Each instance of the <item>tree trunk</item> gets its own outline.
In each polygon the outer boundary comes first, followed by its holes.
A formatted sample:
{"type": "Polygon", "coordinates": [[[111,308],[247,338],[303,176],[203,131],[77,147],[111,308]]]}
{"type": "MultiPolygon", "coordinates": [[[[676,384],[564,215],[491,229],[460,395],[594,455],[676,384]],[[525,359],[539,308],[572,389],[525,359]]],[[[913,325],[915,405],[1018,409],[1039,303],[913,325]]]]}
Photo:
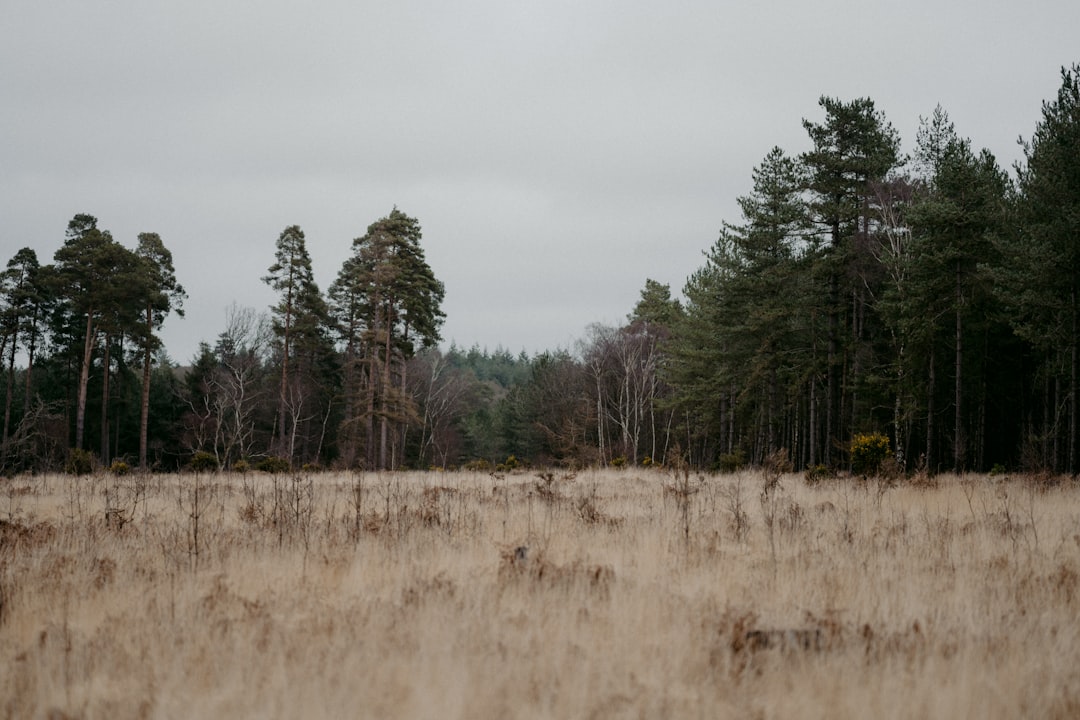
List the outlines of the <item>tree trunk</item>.
{"type": "Polygon", "coordinates": [[[932,337],[929,363],[927,409],[926,442],[925,459],[927,471],[931,474],[935,474],[934,455],[935,411],[935,384],[936,374],[935,351],[932,337]]]}
{"type": "Polygon", "coordinates": [[[101,448],[100,455],[103,465],[109,465],[109,437],[108,414],[110,370],[111,357],[110,336],[106,335],[104,344],[103,363],[101,411],[101,448]]]}
{"type": "Polygon", "coordinates": [[[808,464],[811,468],[815,468],[818,463],[817,448],[817,417],[816,378],[810,377],[810,388],[808,406],[808,464]]]}
{"type": "Polygon", "coordinates": [[[115,458],[120,456],[120,434],[121,424],[126,406],[124,399],[123,384],[123,376],[120,372],[120,367],[124,356],[123,341],[125,335],[121,334],[119,339],[118,348],[119,352],[118,367],[118,372],[116,383],[115,393],[118,399],[118,406],[113,413],[114,417],[114,427],[112,435],[112,442],[113,448],[111,452],[111,457],[115,458]]]}
{"type": "Polygon", "coordinates": [[[284,313],[283,339],[279,396],[277,454],[287,454],[286,458],[291,465],[293,459],[290,452],[286,453],[286,426],[288,395],[288,371],[290,348],[290,335],[296,270],[294,264],[295,256],[291,256],[289,260],[284,313]]]}
{"type": "MultiPolygon", "coordinates": [[[[16,317],[15,325],[16,329],[12,334],[9,355],[4,412],[2,441],[0,441],[0,460],[6,460],[9,441],[10,417],[12,398],[14,387],[14,366],[16,353],[18,333],[18,318],[16,317]]],[[[24,405],[24,415],[27,411],[28,405],[24,405]]]]}
{"type": "Polygon", "coordinates": [[[770,370],[769,380],[768,397],[767,434],[767,445],[766,456],[770,455],[777,450],[776,435],[776,425],[778,412],[776,398],[777,400],[777,380],[775,368],[770,370]]]}
{"type": "MultiPolygon", "coordinates": [[[[278,431],[278,438],[279,452],[284,452],[286,441],[286,411],[288,392],[288,374],[290,329],[291,319],[292,286],[291,279],[287,296],[283,340],[282,367],[280,388],[278,420],[279,424],[278,431]]],[[[292,459],[291,455],[287,458],[291,465],[292,459]]]]}
{"type": "Polygon", "coordinates": [[[954,471],[958,473],[963,472],[965,461],[965,439],[963,429],[963,396],[962,387],[963,336],[962,313],[962,284],[961,268],[958,260],[956,271],[956,281],[955,298],[956,306],[955,329],[955,384],[954,403],[955,415],[954,438],[954,471]]]}
{"type": "Polygon", "coordinates": [[[837,317],[834,310],[830,308],[828,349],[827,366],[826,409],[823,456],[825,465],[831,467],[832,463],[831,447],[833,438],[834,422],[834,406],[836,390],[835,385],[835,369],[837,349],[836,332],[837,317]]]}
{"type": "Polygon", "coordinates": [[[85,414],[90,367],[92,356],[96,343],[96,332],[93,321],[93,310],[87,312],[87,321],[83,355],[81,364],[76,407],[76,432],[74,448],[82,450],[83,446],[85,424],[85,414]]]}
{"type": "Polygon", "coordinates": [[[139,466],[143,470],[147,469],[148,425],[151,375],[151,356],[150,341],[152,330],[152,309],[148,304],[146,312],[146,346],[144,350],[140,412],[139,466]]]}
{"type": "Polygon", "coordinates": [[[384,350],[383,379],[381,385],[383,389],[381,401],[380,444],[380,469],[388,469],[388,444],[389,434],[388,419],[389,408],[388,404],[389,398],[389,389],[391,385],[391,345],[390,322],[389,317],[386,317],[386,334],[384,350]]]}
{"type": "Polygon", "coordinates": [[[1040,439],[1041,462],[1044,469],[1050,467],[1049,455],[1050,449],[1050,442],[1049,438],[1050,430],[1050,410],[1051,404],[1050,385],[1049,366],[1044,373],[1044,387],[1042,409],[1042,421],[1040,439]]]}
{"type": "Polygon", "coordinates": [[[375,461],[374,426],[375,404],[377,369],[377,345],[374,341],[369,349],[367,384],[368,382],[365,418],[365,464],[367,469],[373,469],[375,461]]]}
{"type": "Polygon", "coordinates": [[[1074,274],[1071,296],[1071,336],[1070,391],[1069,406],[1070,410],[1069,427],[1068,462],[1068,473],[1077,473],[1076,443],[1077,439],[1078,384],[1078,376],[1080,369],[1078,354],[1078,322],[1077,318],[1078,304],[1077,279],[1074,274]]]}
{"type": "Polygon", "coordinates": [[[31,329],[28,346],[28,360],[25,374],[24,397],[24,413],[30,407],[32,388],[32,381],[31,379],[36,347],[36,324],[37,320],[35,315],[31,329]]]}
{"type": "Polygon", "coordinates": [[[1053,439],[1051,463],[1049,467],[1056,472],[1061,469],[1061,454],[1060,450],[1061,430],[1061,412],[1059,404],[1061,400],[1061,378],[1060,374],[1055,374],[1054,381],[1053,406],[1054,410],[1052,426],[1053,439]]]}

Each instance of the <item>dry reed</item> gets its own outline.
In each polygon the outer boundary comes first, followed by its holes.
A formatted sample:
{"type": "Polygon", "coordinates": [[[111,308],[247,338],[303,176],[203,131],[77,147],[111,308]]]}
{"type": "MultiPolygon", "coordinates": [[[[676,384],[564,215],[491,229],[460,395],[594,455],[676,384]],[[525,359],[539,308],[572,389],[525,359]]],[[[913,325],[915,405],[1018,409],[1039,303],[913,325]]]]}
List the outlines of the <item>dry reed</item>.
{"type": "Polygon", "coordinates": [[[8,718],[219,717],[472,717],[1071,718],[1080,714],[1080,488],[1071,482],[1038,484],[1022,478],[941,477],[935,487],[884,486],[843,477],[808,487],[798,475],[765,478],[761,473],[681,478],[630,469],[549,476],[457,473],[41,477],[0,480],[0,712],[8,718]]]}

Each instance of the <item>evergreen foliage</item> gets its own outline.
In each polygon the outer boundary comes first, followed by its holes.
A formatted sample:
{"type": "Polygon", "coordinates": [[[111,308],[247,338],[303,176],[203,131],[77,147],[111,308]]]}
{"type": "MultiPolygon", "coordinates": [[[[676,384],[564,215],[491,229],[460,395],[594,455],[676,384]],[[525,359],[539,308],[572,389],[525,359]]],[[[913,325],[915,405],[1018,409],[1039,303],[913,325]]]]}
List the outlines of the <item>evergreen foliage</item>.
{"type": "Polygon", "coordinates": [[[870,99],[820,99],[821,119],[803,121],[808,148],[795,155],[773,147],[753,170],[751,192],[738,199],[740,219],[725,223],[676,298],[669,286],[648,278],[623,324],[591,326],[573,351],[556,349],[536,354],[439,345],[445,289],[424,257],[420,222],[395,208],[358,237],[325,296],[316,285],[303,231],[294,224],[280,233],[265,280],[277,297],[268,311],[232,306],[219,335],[204,342],[186,369],[168,358],[157,335],[169,314],[182,315],[185,296],[162,238],[153,233],[139,234],[134,252],[118,242],[90,214],[75,215],[51,264],[42,265],[29,247],[15,252],[0,275],[0,387],[3,392],[0,472],[123,467],[122,457],[156,469],[333,467],[374,469],[463,467],[513,472],[532,465],[668,465],[675,460],[714,470],[761,464],[781,453],[815,481],[843,471],[871,474],[890,454],[908,472],[1019,467],[1080,472],[1080,65],[1062,69],[1061,90],[1044,108],[1013,181],[989,153],[961,136],[940,106],[920,126],[911,160],[901,155],[899,135],[870,99]]]}

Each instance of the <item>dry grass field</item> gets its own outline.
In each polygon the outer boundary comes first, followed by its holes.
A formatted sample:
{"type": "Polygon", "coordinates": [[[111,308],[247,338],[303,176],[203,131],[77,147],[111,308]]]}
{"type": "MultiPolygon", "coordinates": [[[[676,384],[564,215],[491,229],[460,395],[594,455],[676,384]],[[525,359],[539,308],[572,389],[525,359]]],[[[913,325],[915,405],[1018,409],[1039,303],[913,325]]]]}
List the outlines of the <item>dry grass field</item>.
{"type": "Polygon", "coordinates": [[[544,474],[427,473],[268,475],[41,476],[0,481],[0,714],[8,718],[792,718],[1080,718],[1080,485],[1019,478],[941,477],[934,487],[883,487],[847,477],[808,486],[800,475],[784,475],[768,492],[762,471],[706,477],[630,469],[544,474]]]}

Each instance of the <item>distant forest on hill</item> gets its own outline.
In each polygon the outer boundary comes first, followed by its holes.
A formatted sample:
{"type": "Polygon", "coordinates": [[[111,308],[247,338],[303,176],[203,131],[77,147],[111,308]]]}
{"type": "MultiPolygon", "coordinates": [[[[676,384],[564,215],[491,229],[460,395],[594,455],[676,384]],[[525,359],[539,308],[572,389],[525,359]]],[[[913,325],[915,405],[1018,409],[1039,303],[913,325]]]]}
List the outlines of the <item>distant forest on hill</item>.
{"type": "Polygon", "coordinates": [[[495,349],[439,347],[444,287],[424,257],[420,221],[396,209],[367,227],[326,292],[316,286],[302,228],[286,227],[266,256],[275,258],[263,278],[278,298],[270,309],[230,308],[219,333],[181,370],[170,360],[157,334],[187,297],[163,237],[139,234],[134,250],[121,245],[91,214],[75,215],[50,263],[26,247],[13,254],[0,277],[0,347],[3,411],[1,473],[106,467],[115,462],[168,471],[198,462],[219,467],[453,468],[524,464],[582,466],[688,463],[701,468],[728,468],[783,456],[795,469],[848,470],[852,438],[871,432],[887,437],[895,461],[905,471],[1017,469],[1077,473],[1080,312],[1080,65],[1062,69],[1059,93],[1047,101],[1013,174],[962,134],[940,107],[921,123],[911,156],[902,156],[900,136],[870,99],[821,98],[817,119],[804,121],[807,148],[795,155],[774,147],[753,170],[751,193],[738,199],[742,217],[726,223],[679,295],[649,279],[621,326],[593,325],[575,347],[528,356],[495,349]]]}

